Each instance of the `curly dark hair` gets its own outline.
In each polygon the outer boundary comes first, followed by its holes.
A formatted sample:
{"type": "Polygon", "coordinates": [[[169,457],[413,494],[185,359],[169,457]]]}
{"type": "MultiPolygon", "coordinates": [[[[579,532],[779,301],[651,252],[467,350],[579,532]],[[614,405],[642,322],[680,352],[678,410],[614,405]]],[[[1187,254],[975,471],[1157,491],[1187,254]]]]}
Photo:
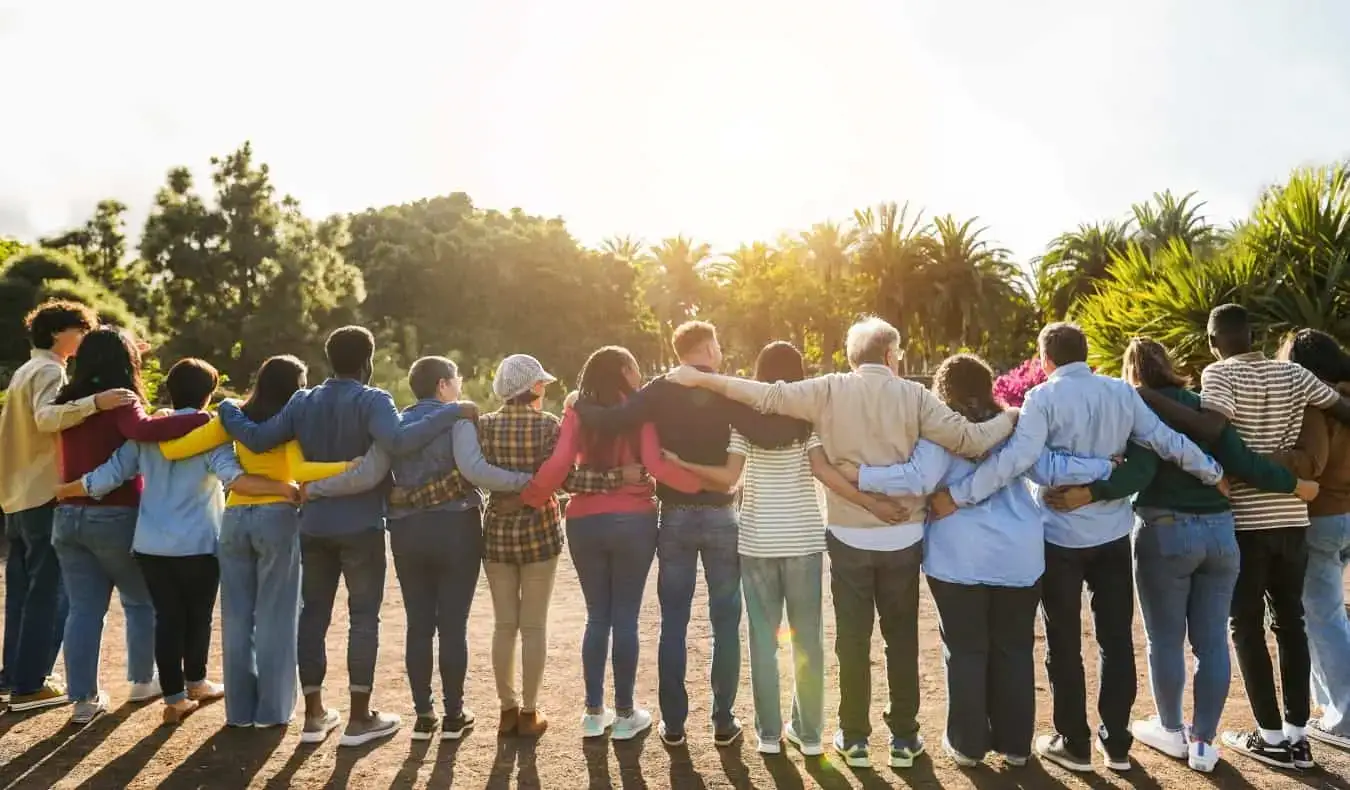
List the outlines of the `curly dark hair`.
{"type": "Polygon", "coordinates": [[[1350,380],[1350,358],[1334,337],[1323,331],[1311,329],[1302,329],[1286,338],[1278,354],[1278,358],[1299,364],[1324,381],[1336,384],[1350,380]]]}
{"type": "Polygon", "coordinates": [[[1001,414],[1004,408],[993,396],[994,374],[989,365],[978,356],[963,353],[951,356],[942,362],[934,375],[932,389],[937,396],[952,409],[973,422],[985,422],[1001,414]]]}

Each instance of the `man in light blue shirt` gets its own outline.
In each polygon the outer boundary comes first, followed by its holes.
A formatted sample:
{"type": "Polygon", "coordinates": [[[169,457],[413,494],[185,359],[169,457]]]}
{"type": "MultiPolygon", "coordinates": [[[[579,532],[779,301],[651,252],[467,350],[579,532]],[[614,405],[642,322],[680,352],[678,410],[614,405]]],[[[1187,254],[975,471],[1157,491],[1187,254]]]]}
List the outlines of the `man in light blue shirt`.
{"type": "MultiPolygon", "coordinates": [[[[1047,666],[1053,693],[1055,734],[1037,738],[1036,749],[1044,757],[1072,771],[1091,771],[1092,735],[1086,715],[1086,693],[1081,653],[1081,601],[1084,582],[1091,592],[1095,631],[1101,654],[1099,708],[1103,721],[1094,740],[1112,770],[1129,770],[1129,716],[1137,691],[1132,633],[1133,611],[1132,556],[1129,535],[1133,525],[1131,503],[1125,499],[1098,503],[1067,513],[1049,511],[1045,523],[1046,555],[1043,608],[1047,638],[1047,666]]],[[[953,513],[956,507],[979,504],[1031,468],[1046,448],[1081,457],[1109,458],[1122,454],[1129,440],[1144,445],[1208,484],[1220,485],[1223,473],[1219,465],[1190,440],[1167,427],[1126,382],[1094,374],[1086,364],[1088,344],[1080,328],[1070,323],[1046,325],[1039,336],[1039,352],[1050,379],[1028,392],[1017,429],[1006,445],[979,465],[971,476],[932,498],[931,507],[939,517],[953,513]]]]}

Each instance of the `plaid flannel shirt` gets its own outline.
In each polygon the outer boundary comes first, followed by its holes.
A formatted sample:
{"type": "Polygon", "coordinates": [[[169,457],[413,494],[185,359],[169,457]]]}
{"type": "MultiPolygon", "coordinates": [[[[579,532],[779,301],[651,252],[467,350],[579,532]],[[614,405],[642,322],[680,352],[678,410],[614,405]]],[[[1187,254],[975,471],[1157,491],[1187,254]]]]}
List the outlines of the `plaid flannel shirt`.
{"type": "MultiPolygon", "coordinates": [[[[416,509],[427,509],[441,504],[466,498],[475,488],[472,483],[465,479],[459,470],[455,469],[441,477],[432,480],[420,486],[392,488],[389,495],[389,504],[394,507],[416,509]]],[[[570,493],[601,493],[627,485],[622,478],[622,467],[601,471],[579,466],[573,468],[563,484],[563,490],[570,493]]],[[[503,498],[510,494],[498,494],[503,498]]]]}

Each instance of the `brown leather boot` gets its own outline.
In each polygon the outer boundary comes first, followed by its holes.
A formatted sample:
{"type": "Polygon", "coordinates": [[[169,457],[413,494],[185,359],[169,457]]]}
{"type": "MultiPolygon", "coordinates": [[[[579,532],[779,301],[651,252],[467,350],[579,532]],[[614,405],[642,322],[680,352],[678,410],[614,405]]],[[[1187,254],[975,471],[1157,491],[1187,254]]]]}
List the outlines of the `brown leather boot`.
{"type": "Polygon", "coordinates": [[[539,711],[520,712],[517,728],[517,733],[523,737],[536,738],[542,736],[548,728],[548,722],[545,716],[539,711]]]}
{"type": "Polygon", "coordinates": [[[502,736],[512,735],[516,734],[520,718],[520,712],[518,708],[513,708],[501,711],[501,717],[498,730],[498,734],[502,736]]]}

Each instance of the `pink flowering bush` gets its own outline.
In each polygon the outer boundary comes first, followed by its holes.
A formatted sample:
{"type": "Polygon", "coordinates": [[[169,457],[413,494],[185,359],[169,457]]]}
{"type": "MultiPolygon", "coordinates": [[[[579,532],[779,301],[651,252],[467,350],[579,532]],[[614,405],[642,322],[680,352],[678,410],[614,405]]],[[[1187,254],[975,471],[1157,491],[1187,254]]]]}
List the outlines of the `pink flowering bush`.
{"type": "Polygon", "coordinates": [[[994,384],[993,394],[1001,402],[1008,406],[1019,407],[1023,405],[1026,394],[1030,389],[1046,381],[1047,375],[1038,359],[1033,357],[1007,373],[998,377],[994,384]]]}

